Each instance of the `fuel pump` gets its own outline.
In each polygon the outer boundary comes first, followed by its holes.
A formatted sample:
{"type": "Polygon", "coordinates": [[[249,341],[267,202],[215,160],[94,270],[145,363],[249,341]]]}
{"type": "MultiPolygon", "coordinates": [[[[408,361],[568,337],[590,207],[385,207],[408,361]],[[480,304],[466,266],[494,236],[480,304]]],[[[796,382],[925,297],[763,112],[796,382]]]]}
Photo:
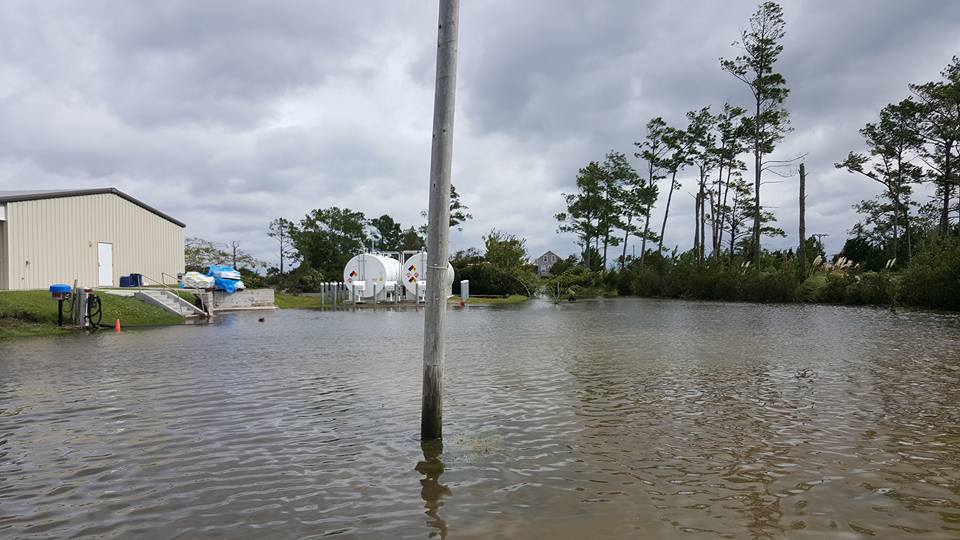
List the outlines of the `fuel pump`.
{"type": "Polygon", "coordinates": [[[79,290],[79,300],[78,305],[80,314],[78,317],[80,326],[84,328],[91,328],[95,329],[99,328],[102,318],[102,306],[100,298],[94,293],[92,288],[84,287],[79,290]]]}

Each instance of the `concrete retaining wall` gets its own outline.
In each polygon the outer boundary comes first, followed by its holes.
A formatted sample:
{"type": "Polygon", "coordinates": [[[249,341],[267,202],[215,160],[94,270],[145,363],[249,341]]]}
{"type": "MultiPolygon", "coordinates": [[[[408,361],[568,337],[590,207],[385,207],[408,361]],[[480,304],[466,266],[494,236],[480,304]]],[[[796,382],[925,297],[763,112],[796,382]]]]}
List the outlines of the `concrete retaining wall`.
{"type": "Polygon", "coordinates": [[[269,309],[276,307],[274,293],[274,289],[246,289],[232,294],[228,294],[222,291],[214,291],[213,296],[213,311],[244,310],[269,309]]]}

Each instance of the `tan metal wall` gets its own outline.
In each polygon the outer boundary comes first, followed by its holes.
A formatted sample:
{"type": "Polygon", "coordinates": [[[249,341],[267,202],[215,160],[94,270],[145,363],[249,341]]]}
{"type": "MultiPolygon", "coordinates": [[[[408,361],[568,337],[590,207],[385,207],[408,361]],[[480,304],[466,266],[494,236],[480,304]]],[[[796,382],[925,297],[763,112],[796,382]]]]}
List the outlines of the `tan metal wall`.
{"type": "Polygon", "coordinates": [[[7,250],[6,233],[6,221],[0,221],[0,290],[5,290],[9,288],[8,283],[9,266],[8,261],[9,259],[7,250]]]}
{"type": "Polygon", "coordinates": [[[184,271],[183,228],[114,194],[92,195],[7,203],[6,239],[9,256],[7,260],[8,280],[5,289],[45,289],[52,283],[71,283],[77,278],[82,286],[98,286],[98,264],[97,243],[113,243],[113,282],[118,287],[120,276],[136,272],[160,281],[162,272],[173,275],[184,271]]]}

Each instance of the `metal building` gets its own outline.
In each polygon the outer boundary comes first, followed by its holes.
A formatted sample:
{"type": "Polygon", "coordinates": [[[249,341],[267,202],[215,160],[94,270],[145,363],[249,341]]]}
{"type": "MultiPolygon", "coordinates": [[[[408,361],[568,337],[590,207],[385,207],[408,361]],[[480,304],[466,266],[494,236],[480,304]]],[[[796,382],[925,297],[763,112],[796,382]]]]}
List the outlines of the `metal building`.
{"type": "Polygon", "coordinates": [[[120,276],[137,273],[154,280],[162,280],[164,274],[172,276],[184,271],[184,223],[114,188],[62,191],[0,191],[0,289],[45,289],[52,283],[73,283],[75,278],[81,286],[118,286],[120,276]]]}

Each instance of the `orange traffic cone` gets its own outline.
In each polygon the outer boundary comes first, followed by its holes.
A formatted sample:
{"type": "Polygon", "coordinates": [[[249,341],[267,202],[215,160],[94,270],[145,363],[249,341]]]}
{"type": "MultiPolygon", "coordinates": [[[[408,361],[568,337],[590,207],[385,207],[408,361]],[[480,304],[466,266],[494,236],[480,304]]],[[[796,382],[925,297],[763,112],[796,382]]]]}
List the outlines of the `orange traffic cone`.
{"type": "Polygon", "coordinates": [[[121,332],[121,324],[119,319],[117,319],[115,323],[115,332],[121,332]]]}

